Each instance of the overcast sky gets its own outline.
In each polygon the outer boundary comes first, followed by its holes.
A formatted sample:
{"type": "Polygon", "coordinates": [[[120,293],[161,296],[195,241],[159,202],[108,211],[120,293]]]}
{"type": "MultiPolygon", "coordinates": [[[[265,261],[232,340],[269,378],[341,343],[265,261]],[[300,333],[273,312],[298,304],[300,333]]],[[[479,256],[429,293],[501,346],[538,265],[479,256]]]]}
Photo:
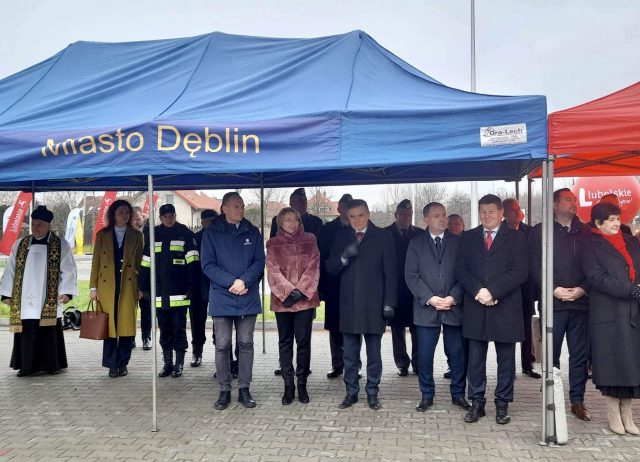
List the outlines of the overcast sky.
{"type": "MultiPolygon", "coordinates": [[[[80,40],[105,41],[129,41],[190,36],[215,31],[237,34],[286,37],[310,37],[337,34],[356,29],[364,30],[383,46],[432,77],[447,85],[466,90],[470,89],[470,0],[269,0],[190,0],[186,1],[148,0],[90,0],[64,1],[4,0],[0,12],[0,78],[4,78],[54,54],[71,43],[80,40]]],[[[615,91],[640,80],[640,0],[476,0],[476,36],[477,92],[494,94],[541,94],[546,96],[549,112],[571,107],[615,91]]],[[[332,188],[339,195],[344,188],[332,188]]]]}

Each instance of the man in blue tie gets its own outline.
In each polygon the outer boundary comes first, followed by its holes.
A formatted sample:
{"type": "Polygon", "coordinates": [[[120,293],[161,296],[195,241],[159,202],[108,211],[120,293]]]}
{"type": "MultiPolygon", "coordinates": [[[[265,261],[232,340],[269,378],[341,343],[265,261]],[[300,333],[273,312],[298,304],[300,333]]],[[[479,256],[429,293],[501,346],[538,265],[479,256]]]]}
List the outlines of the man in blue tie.
{"type": "Polygon", "coordinates": [[[468,396],[472,401],[472,406],[465,416],[464,421],[471,424],[485,415],[486,359],[489,342],[494,342],[498,362],[497,385],[494,394],[496,409],[496,423],[509,424],[508,403],[513,401],[515,373],[515,344],[524,340],[524,326],[522,310],[521,286],[528,278],[528,258],[525,235],[510,228],[503,220],[503,211],[501,198],[489,193],[479,200],[479,217],[481,225],[462,234],[459,246],[456,269],[456,275],[464,290],[463,336],[469,340],[469,360],[467,374],[468,396]]]}

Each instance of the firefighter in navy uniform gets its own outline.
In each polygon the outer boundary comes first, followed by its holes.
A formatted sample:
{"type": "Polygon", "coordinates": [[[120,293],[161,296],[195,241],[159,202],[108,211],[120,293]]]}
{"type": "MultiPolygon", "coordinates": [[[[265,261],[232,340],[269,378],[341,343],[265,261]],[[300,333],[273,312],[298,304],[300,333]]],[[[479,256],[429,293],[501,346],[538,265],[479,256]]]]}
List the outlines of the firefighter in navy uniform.
{"type": "MultiPolygon", "coordinates": [[[[161,225],[155,227],[156,294],[156,308],[164,365],[159,377],[180,377],[183,372],[185,354],[188,347],[186,332],[186,316],[191,304],[191,298],[196,293],[198,283],[199,255],[194,233],[184,225],[176,221],[175,208],[171,203],[160,206],[160,217],[161,225]],[[172,356],[175,349],[175,365],[172,356]]],[[[141,289],[148,295],[150,287],[150,250],[149,239],[145,238],[145,245],[142,263],[141,289]]]]}

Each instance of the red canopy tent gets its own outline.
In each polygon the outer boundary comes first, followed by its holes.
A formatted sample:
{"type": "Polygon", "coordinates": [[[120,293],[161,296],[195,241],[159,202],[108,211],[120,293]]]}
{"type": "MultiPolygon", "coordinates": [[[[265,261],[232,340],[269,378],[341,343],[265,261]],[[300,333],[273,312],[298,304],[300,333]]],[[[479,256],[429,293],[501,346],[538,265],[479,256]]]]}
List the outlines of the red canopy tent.
{"type": "MultiPolygon", "coordinates": [[[[578,106],[550,114],[548,122],[548,154],[555,155],[554,176],[614,176],[640,174],[640,81],[628,87],[614,93],[578,106]]],[[[538,177],[542,174],[539,169],[531,173],[530,178],[538,177]]]]}

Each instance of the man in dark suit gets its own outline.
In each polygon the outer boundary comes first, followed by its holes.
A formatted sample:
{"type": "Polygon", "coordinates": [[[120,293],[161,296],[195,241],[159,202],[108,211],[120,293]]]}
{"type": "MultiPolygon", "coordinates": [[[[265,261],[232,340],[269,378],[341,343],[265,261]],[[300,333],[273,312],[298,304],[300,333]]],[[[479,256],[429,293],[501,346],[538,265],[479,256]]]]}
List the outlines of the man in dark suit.
{"type": "Polygon", "coordinates": [[[508,403],[513,401],[515,373],[515,343],[524,340],[524,325],[522,311],[521,286],[528,277],[528,260],[525,235],[511,229],[503,221],[502,203],[499,197],[489,193],[479,200],[479,217],[481,225],[462,234],[460,241],[456,269],[456,274],[464,289],[463,336],[469,339],[469,360],[467,373],[468,395],[473,405],[464,418],[465,422],[472,423],[485,415],[486,357],[489,342],[494,342],[498,362],[497,385],[495,390],[496,420],[498,424],[509,424],[508,403]]]}
{"type": "Polygon", "coordinates": [[[367,357],[367,376],[366,391],[369,408],[377,411],[381,407],[378,397],[379,385],[382,373],[381,340],[386,328],[387,321],[393,318],[397,297],[397,280],[394,243],[389,231],[376,227],[369,219],[370,214],[367,204],[364,200],[355,199],[348,205],[349,228],[343,228],[337,234],[327,262],[327,271],[332,274],[340,274],[340,330],[343,334],[344,350],[344,380],[346,387],[346,395],[339,406],[341,409],[348,408],[358,401],[359,386],[358,368],[362,339],[365,338],[367,357]]]}
{"type": "MultiPolygon", "coordinates": [[[[317,240],[319,239],[323,223],[320,218],[307,212],[308,202],[304,188],[298,188],[291,193],[289,201],[289,205],[299,212],[305,232],[309,232],[315,235],[317,240]]],[[[276,221],[277,216],[274,216],[271,224],[270,239],[276,236],[278,228],[276,221]]]]}
{"type": "Polygon", "coordinates": [[[413,296],[406,284],[404,274],[405,262],[410,241],[419,234],[419,230],[412,225],[413,211],[411,201],[405,198],[397,205],[395,215],[396,221],[387,228],[391,233],[394,239],[396,254],[396,261],[398,268],[398,301],[394,318],[390,322],[392,338],[393,354],[398,376],[407,376],[410,363],[415,373],[418,371],[418,342],[415,326],[413,322],[413,296]],[[406,327],[409,327],[412,345],[410,359],[407,353],[406,340],[406,327]]]}
{"type": "Polygon", "coordinates": [[[349,227],[348,206],[352,199],[351,194],[343,194],[338,203],[339,216],[333,220],[323,225],[318,243],[321,257],[320,267],[321,271],[319,286],[320,298],[325,301],[325,321],[324,328],[329,331],[329,340],[332,369],[327,373],[327,377],[331,379],[337,377],[343,373],[344,366],[343,357],[343,337],[339,327],[340,275],[332,275],[326,271],[326,262],[328,258],[337,233],[342,229],[349,227]]]}
{"type": "MultiPolygon", "coordinates": [[[[535,360],[532,350],[532,319],[535,309],[535,300],[536,296],[535,285],[532,275],[529,276],[526,281],[521,287],[525,339],[521,344],[521,363],[522,373],[532,378],[541,379],[540,373],[534,369],[533,365],[535,360]]],[[[525,217],[517,199],[513,198],[509,198],[504,200],[502,204],[504,212],[505,221],[510,228],[523,233],[526,239],[528,240],[532,228],[522,221],[525,217]]]]}
{"type": "Polygon", "coordinates": [[[433,202],[426,205],[423,210],[424,223],[427,227],[426,232],[422,232],[410,242],[406,257],[405,273],[406,283],[414,296],[413,319],[417,327],[419,351],[418,355],[419,365],[418,369],[419,383],[422,397],[416,408],[420,413],[432,406],[435,393],[435,385],[433,375],[433,363],[435,350],[442,330],[451,369],[451,378],[450,391],[453,404],[467,410],[471,407],[465,398],[464,352],[462,334],[462,315],[461,304],[463,291],[455,276],[455,266],[458,249],[459,237],[447,231],[447,219],[445,207],[441,204],[433,202]]]}

